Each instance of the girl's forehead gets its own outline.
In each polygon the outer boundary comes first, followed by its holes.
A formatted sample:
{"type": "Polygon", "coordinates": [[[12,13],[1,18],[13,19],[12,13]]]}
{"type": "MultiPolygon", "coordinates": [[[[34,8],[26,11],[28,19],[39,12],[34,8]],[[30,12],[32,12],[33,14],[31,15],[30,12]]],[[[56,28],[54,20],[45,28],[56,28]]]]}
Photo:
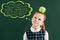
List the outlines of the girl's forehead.
{"type": "Polygon", "coordinates": [[[40,18],[44,17],[43,14],[37,13],[35,13],[33,17],[37,17],[40,18]]]}

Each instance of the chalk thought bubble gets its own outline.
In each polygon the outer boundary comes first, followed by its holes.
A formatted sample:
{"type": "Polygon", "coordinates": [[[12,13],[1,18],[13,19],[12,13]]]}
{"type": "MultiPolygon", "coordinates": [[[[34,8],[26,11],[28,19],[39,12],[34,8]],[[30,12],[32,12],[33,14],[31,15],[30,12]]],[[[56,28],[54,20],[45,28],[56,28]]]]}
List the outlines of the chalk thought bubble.
{"type": "Polygon", "coordinates": [[[19,1],[13,2],[15,1],[8,1],[10,2],[4,3],[3,2],[1,12],[4,16],[8,16],[9,17],[10,16],[12,18],[24,18],[26,16],[30,16],[32,11],[33,11],[33,10],[29,3],[24,3],[23,1],[19,1]]]}

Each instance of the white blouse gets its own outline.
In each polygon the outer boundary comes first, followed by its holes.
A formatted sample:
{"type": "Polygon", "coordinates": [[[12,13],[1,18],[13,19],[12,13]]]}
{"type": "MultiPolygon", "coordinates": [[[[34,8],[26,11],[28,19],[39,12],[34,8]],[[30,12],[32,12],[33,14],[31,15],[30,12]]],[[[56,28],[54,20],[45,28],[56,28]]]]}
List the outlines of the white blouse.
{"type": "MultiPolygon", "coordinates": [[[[36,30],[32,27],[29,29],[33,32],[38,32],[42,29],[40,27],[37,29],[36,30]]],[[[48,32],[46,30],[45,33],[45,38],[44,36],[45,40],[49,40],[48,32]]],[[[26,32],[25,32],[23,36],[23,40],[28,40],[26,32]]]]}

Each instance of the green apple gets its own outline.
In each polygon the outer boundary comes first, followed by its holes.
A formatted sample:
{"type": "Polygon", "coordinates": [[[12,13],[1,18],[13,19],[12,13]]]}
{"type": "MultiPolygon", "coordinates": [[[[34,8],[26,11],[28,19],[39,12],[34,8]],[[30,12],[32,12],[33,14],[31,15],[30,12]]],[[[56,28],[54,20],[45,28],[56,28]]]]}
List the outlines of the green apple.
{"type": "Polygon", "coordinates": [[[46,8],[42,6],[39,8],[39,12],[44,13],[46,12],[46,8]]]}

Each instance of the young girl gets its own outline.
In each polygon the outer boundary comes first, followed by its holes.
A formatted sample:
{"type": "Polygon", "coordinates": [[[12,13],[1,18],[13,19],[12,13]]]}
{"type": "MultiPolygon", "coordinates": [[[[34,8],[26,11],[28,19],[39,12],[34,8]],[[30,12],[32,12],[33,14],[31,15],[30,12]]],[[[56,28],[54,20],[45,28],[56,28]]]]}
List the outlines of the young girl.
{"type": "Polygon", "coordinates": [[[42,13],[38,12],[35,12],[35,13],[32,18],[31,23],[32,21],[32,25],[30,29],[24,33],[23,40],[48,40],[48,33],[45,29],[44,21],[46,20],[46,15],[42,13]]]}

